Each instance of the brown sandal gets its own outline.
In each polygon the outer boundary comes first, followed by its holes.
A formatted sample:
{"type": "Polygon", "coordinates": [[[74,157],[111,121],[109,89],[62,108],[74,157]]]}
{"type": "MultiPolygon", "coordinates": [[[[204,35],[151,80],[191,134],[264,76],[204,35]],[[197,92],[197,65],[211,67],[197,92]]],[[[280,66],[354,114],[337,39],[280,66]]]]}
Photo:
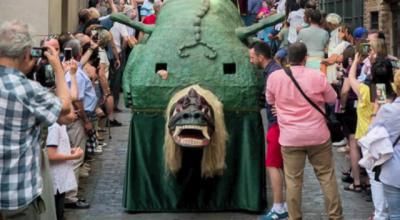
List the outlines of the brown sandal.
{"type": "Polygon", "coordinates": [[[349,191],[355,192],[359,193],[362,192],[362,186],[360,185],[356,185],[353,183],[348,186],[346,186],[345,185],[344,190],[349,191]]]}

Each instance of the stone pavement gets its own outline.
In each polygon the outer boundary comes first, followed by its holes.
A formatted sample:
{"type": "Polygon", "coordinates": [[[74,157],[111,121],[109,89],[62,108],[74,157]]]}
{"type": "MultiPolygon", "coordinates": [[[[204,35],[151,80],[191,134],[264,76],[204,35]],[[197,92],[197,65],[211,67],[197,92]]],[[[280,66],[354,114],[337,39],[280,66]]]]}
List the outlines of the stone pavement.
{"type": "MultiPolygon", "coordinates": [[[[108,146],[103,149],[103,154],[96,156],[94,161],[91,164],[92,170],[89,177],[81,179],[81,185],[80,194],[84,196],[91,204],[91,208],[86,210],[66,209],[65,215],[67,220],[109,220],[107,219],[124,220],[132,219],[139,220],[243,220],[255,220],[259,219],[260,215],[245,213],[219,212],[215,213],[160,213],[130,214],[125,212],[122,206],[123,185],[129,128],[129,124],[131,116],[128,109],[123,112],[116,115],[117,117],[125,126],[111,129],[112,139],[109,140],[108,146]]],[[[346,220],[366,220],[372,212],[372,203],[366,202],[363,194],[351,192],[344,192],[343,185],[340,181],[340,171],[349,166],[344,156],[335,152],[337,177],[340,188],[342,203],[346,220]]],[[[303,194],[303,209],[304,215],[303,219],[308,220],[328,219],[325,214],[323,197],[317,180],[313,172],[312,167],[308,164],[305,170],[303,194]]],[[[270,188],[268,190],[268,205],[272,204],[270,188]]]]}

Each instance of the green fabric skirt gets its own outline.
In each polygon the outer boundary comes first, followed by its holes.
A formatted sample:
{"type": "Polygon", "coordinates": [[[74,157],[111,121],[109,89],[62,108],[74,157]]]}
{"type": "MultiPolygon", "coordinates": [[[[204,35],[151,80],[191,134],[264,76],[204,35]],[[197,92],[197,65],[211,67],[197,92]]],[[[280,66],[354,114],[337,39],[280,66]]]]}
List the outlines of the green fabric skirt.
{"type": "Polygon", "coordinates": [[[214,178],[202,179],[200,173],[201,149],[183,149],[182,168],[176,176],[168,175],[165,169],[163,151],[165,119],[162,112],[135,112],[131,121],[129,143],[127,158],[123,205],[128,212],[174,212],[197,211],[232,211],[236,210],[260,212],[266,209],[265,157],[264,136],[261,118],[259,112],[225,112],[225,121],[229,136],[229,140],[227,144],[226,167],[223,175],[214,178]]]}

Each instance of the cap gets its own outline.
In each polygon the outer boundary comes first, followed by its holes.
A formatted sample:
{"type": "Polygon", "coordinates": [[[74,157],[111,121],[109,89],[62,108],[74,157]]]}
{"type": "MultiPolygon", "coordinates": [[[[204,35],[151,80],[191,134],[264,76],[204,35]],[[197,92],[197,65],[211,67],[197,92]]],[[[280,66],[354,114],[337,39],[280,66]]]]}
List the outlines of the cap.
{"type": "Polygon", "coordinates": [[[366,37],[368,33],[368,30],[366,28],[362,27],[357,27],[353,32],[353,37],[356,39],[361,39],[366,37]]]}
{"type": "Polygon", "coordinates": [[[328,14],[326,18],[326,22],[336,25],[339,25],[342,21],[342,20],[341,16],[335,13],[332,13],[328,14]]]}

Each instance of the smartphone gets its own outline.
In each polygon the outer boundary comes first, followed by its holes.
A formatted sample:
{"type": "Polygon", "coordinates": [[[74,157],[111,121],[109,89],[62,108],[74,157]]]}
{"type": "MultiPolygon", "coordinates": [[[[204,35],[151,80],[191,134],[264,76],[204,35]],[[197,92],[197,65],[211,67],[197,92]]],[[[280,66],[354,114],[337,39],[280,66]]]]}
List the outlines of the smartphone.
{"type": "Polygon", "coordinates": [[[366,55],[369,54],[370,50],[370,46],[371,47],[369,43],[361,43],[360,47],[361,45],[361,53],[366,55]]]}
{"type": "Polygon", "coordinates": [[[44,50],[45,52],[44,48],[40,47],[35,47],[31,48],[31,56],[35,58],[40,58],[44,57],[44,50]]]}
{"type": "Polygon", "coordinates": [[[68,61],[72,59],[72,48],[64,48],[64,53],[65,61],[68,61]]]}
{"type": "Polygon", "coordinates": [[[376,85],[376,97],[378,104],[385,104],[386,102],[387,96],[386,92],[386,88],[385,84],[379,84],[381,83],[377,84],[376,85]]]}

